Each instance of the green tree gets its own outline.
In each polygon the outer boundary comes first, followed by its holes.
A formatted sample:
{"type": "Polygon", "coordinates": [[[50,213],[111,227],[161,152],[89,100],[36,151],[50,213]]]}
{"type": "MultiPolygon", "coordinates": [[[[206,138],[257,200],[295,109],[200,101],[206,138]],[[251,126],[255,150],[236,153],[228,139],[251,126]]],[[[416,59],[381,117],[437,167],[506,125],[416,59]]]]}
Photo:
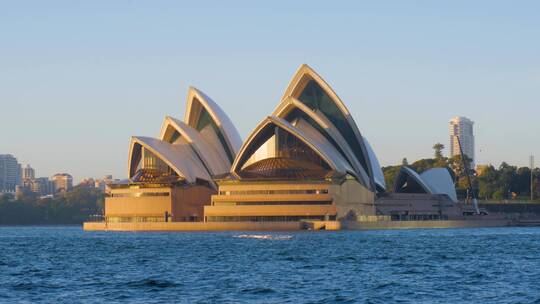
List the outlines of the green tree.
{"type": "Polygon", "coordinates": [[[513,166],[510,165],[505,162],[502,162],[499,168],[499,183],[500,189],[503,193],[503,198],[507,198],[507,199],[511,198],[510,195],[514,190],[512,188],[513,180],[515,179],[516,175],[517,167],[513,166]]]}
{"type": "Polygon", "coordinates": [[[393,191],[393,187],[394,181],[400,170],[402,166],[398,165],[396,166],[391,166],[383,167],[382,169],[384,176],[387,189],[387,191],[391,192],[393,191]]]}
{"type": "Polygon", "coordinates": [[[423,173],[423,172],[436,167],[437,160],[433,159],[421,159],[416,161],[409,166],[413,168],[414,170],[420,174],[423,173]]]}
{"type": "Polygon", "coordinates": [[[478,196],[483,199],[489,199],[493,198],[493,196],[499,189],[498,180],[499,182],[499,173],[496,168],[490,165],[485,169],[483,170],[482,174],[478,176],[478,196]]]}
{"type": "Polygon", "coordinates": [[[444,148],[444,145],[440,143],[436,143],[433,147],[435,154],[434,152],[435,159],[443,159],[443,155],[442,152],[444,148]]]}
{"type": "Polygon", "coordinates": [[[515,177],[512,179],[511,186],[512,191],[516,192],[519,196],[525,196],[529,197],[530,196],[531,172],[530,168],[526,167],[521,167],[517,169],[515,173],[515,177]]]}
{"type": "Polygon", "coordinates": [[[78,187],[75,187],[72,192],[68,192],[62,197],[40,199],[34,194],[30,192],[23,192],[15,199],[5,196],[0,197],[0,225],[50,224],[79,224],[88,219],[90,215],[102,213],[104,195],[97,190],[78,187]]]}

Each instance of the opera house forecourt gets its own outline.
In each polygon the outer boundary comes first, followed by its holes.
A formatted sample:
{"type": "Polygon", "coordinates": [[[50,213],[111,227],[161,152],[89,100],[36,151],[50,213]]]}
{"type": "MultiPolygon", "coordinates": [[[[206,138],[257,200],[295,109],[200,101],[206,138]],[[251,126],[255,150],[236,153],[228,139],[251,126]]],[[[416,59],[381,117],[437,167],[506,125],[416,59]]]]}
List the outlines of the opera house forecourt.
{"type": "Polygon", "coordinates": [[[293,77],[275,110],[258,124],[243,143],[234,125],[222,109],[209,97],[195,88],[189,88],[185,117],[183,121],[170,117],[165,118],[158,138],[133,137],[129,149],[128,180],[111,185],[105,201],[104,221],[84,223],[85,230],[248,230],[355,229],[474,226],[497,226],[506,224],[504,220],[475,212],[471,206],[458,201],[451,175],[445,167],[429,170],[419,175],[411,168],[403,167],[393,186],[393,192],[387,192],[383,173],[374,151],[343,102],[327,83],[310,66],[302,65],[293,77]]]}

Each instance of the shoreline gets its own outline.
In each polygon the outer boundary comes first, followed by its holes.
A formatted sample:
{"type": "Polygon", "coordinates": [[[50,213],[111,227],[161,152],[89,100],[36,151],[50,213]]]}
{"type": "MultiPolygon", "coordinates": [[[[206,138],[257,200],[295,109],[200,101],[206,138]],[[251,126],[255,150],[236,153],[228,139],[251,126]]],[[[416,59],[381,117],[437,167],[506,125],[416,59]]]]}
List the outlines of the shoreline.
{"type": "Polygon", "coordinates": [[[142,222],[136,223],[122,223],[88,222],[84,223],[83,228],[84,231],[168,231],[186,232],[207,231],[312,231],[369,230],[425,229],[467,228],[498,227],[535,227],[540,226],[540,218],[536,218],[520,221],[505,219],[461,220],[412,221],[306,221],[284,222],[174,222],[146,223],[142,222]]]}

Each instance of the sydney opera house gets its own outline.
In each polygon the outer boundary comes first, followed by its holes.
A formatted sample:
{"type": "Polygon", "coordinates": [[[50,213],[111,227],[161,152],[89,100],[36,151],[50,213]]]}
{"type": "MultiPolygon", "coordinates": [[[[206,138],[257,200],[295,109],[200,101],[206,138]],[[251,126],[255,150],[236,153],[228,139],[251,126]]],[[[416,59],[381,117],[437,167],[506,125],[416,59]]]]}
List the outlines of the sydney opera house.
{"type": "Polygon", "coordinates": [[[387,185],[376,154],[343,102],[327,83],[310,66],[302,65],[291,80],[275,110],[258,124],[244,141],[227,115],[211,98],[195,88],[189,88],[185,115],[183,121],[170,117],[165,118],[158,138],[133,137],[130,144],[128,162],[128,180],[112,185],[105,203],[105,223],[193,222],[216,223],[240,222],[244,223],[263,222],[267,223],[316,221],[325,222],[387,220],[439,220],[462,217],[463,213],[449,172],[445,168],[432,169],[418,175],[412,168],[403,167],[394,185],[387,185]]]}

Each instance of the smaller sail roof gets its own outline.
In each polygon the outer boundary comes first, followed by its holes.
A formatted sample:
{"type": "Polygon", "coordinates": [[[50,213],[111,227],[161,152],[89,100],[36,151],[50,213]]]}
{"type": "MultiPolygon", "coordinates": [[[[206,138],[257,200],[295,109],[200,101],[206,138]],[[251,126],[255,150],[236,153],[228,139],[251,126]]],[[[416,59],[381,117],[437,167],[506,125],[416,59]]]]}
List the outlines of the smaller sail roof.
{"type": "Polygon", "coordinates": [[[394,185],[394,192],[398,193],[403,192],[424,193],[433,194],[434,192],[428,184],[422,179],[418,173],[409,167],[405,166],[402,166],[399,173],[396,177],[394,185]]]}
{"type": "Polygon", "coordinates": [[[181,177],[190,183],[194,183],[198,179],[209,181],[212,181],[211,177],[206,170],[190,146],[184,143],[172,144],[155,138],[145,137],[132,137],[130,147],[128,167],[129,176],[132,177],[135,173],[136,168],[133,167],[137,165],[132,161],[135,149],[138,145],[148,150],[158,157],[177,173],[181,177]]]}
{"type": "Polygon", "coordinates": [[[444,168],[432,168],[419,175],[430,187],[435,193],[448,195],[453,202],[458,202],[457,195],[453,181],[448,169],[444,168]]]}
{"type": "Polygon", "coordinates": [[[445,168],[434,168],[427,170],[421,174],[406,166],[403,166],[395,180],[394,187],[394,192],[401,193],[399,192],[416,193],[439,194],[445,194],[454,202],[458,202],[456,191],[449,171],[445,168]]]}

